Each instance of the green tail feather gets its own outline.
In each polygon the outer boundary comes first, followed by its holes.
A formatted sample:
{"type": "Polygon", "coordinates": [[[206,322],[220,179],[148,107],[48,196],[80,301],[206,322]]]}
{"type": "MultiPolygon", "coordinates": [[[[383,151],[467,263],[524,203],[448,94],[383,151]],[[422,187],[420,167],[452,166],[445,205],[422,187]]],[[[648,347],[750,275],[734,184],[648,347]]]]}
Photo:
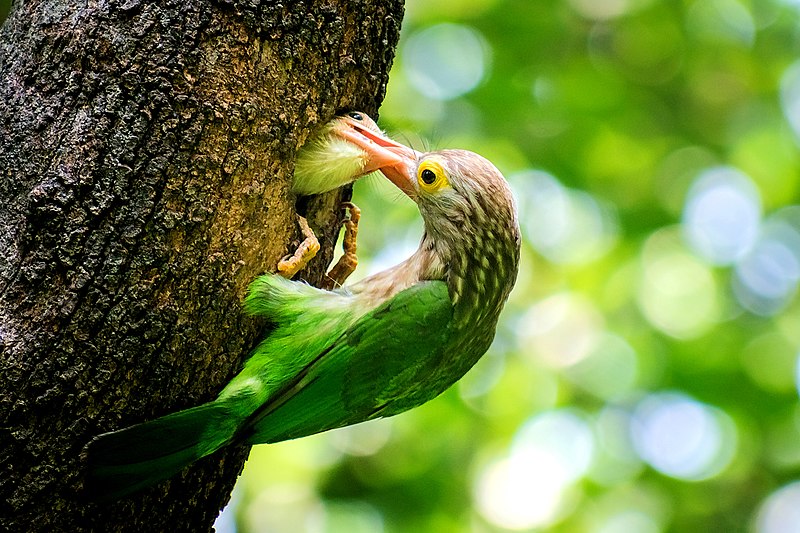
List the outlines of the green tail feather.
{"type": "Polygon", "coordinates": [[[235,434],[238,424],[229,407],[222,402],[212,402],[147,422],[98,436],[87,445],[88,472],[86,482],[86,491],[91,499],[104,501],[117,499],[171,477],[190,464],[229,443],[235,434]]]}

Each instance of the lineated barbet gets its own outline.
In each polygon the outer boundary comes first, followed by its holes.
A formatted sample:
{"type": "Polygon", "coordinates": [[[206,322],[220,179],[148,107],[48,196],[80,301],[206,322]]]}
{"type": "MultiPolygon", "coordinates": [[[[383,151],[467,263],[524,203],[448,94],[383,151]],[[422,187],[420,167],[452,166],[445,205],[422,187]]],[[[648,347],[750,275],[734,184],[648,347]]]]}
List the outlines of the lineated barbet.
{"type": "Polygon", "coordinates": [[[268,318],[275,326],[214,401],[97,437],[87,446],[88,464],[87,488],[100,499],[115,499],[170,477],[194,461],[228,445],[270,443],[297,438],[369,420],[399,414],[435,398],[463,376],[487,350],[494,336],[498,317],[517,277],[520,237],[512,195],[501,173],[487,160],[471,152],[453,149],[421,154],[357,124],[341,134],[380,163],[383,174],[417,203],[424,222],[424,234],[417,252],[401,263],[344,289],[326,291],[276,275],[263,275],[251,284],[244,306],[248,312],[268,318]]]}

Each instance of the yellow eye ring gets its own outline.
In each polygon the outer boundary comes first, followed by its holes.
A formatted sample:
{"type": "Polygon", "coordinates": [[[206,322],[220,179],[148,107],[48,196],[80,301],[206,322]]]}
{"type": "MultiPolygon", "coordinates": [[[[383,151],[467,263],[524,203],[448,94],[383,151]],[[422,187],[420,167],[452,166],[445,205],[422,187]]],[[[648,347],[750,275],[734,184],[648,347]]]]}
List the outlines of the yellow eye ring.
{"type": "Polygon", "coordinates": [[[419,186],[422,191],[429,192],[436,192],[449,184],[444,169],[441,164],[433,160],[426,160],[421,163],[417,170],[417,177],[419,186]]]}

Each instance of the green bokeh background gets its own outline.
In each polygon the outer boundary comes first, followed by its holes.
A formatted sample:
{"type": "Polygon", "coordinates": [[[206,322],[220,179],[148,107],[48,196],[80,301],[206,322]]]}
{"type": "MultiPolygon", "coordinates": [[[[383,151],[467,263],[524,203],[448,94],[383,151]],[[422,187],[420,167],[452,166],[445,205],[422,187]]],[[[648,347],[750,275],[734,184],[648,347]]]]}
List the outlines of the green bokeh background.
{"type": "MultiPolygon", "coordinates": [[[[459,384],[431,403],[401,416],[277,445],[255,447],[229,506],[217,522],[218,532],[465,532],[539,531],[606,533],[739,531],[800,532],[800,413],[797,390],[800,307],[795,294],[800,273],[800,150],[800,1],[789,0],[408,0],[403,32],[379,124],[391,134],[421,149],[462,147],[486,155],[507,176],[517,196],[524,240],[520,275],[489,353],[459,384]]],[[[398,261],[415,248],[422,226],[414,205],[381,180],[356,183],[354,199],[364,210],[360,236],[361,277],[398,261]]]]}

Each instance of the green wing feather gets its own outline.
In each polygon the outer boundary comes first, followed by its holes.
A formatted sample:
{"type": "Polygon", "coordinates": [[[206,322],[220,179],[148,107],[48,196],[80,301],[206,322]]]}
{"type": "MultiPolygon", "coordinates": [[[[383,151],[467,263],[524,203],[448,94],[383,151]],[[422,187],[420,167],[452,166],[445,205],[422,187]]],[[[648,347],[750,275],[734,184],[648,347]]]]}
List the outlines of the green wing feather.
{"type": "Polygon", "coordinates": [[[121,430],[100,435],[87,444],[88,470],[84,489],[90,498],[102,501],[116,499],[173,476],[189,464],[229,443],[241,420],[235,417],[228,404],[212,402],[162,417],[152,421],[128,427],[121,430]]]}
{"type": "Polygon", "coordinates": [[[242,436],[252,443],[274,442],[300,437],[382,416],[398,413],[425,402],[442,391],[425,388],[425,375],[438,363],[447,340],[453,311],[446,284],[440,281],[425,281],[406,289],[359,319],[332,344],[322,351],[252,415],[242,436]]]}
{"type": "Polygon", "coordinates": [[[309,364],[364,313],[357,299],[344,294],[319,289],[303,283],[290,281],[276,275],[264,275],[252,283],[245,304],[245,309],[252,314],[263,316],[275,324],[275,328],[257,347],[246,362],[241,372],[234,377],[220,394],[219,399],[247,397],[247,405],[242,404],[243,412],[250,413],[269,399],[299,372],[309,364]]]}

